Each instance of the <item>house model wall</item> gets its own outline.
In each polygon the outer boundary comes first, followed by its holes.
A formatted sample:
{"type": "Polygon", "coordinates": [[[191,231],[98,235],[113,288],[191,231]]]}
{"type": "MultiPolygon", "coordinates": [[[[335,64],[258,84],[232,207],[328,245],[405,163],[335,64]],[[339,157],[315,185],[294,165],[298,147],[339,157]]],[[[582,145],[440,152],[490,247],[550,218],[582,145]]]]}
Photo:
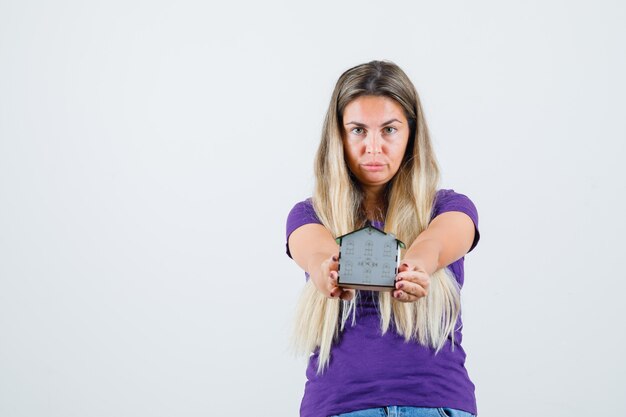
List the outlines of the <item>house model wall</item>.
{"type": "Polygon", "coordinates": [[[369,224],[367,226],[337,238],[337,242],[340,246],[338,277],[338,282],[341,287],[374,290],[386,290],[394,287],[400,259],[400,249],[406,246],[392,234],[388,234],[369,224]]]}

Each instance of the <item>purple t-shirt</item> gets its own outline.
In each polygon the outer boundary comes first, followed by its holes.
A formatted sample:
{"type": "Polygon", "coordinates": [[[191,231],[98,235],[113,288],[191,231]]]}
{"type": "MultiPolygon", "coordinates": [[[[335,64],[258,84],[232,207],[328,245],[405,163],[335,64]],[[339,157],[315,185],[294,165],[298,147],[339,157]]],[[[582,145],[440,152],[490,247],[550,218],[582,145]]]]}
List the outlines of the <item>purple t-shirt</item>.
{"type": "MultiPolygon", "coordinates": [[[[464,366],[466,356],[462,346],[462,324],[460,316],[456,327],[454,347],[452,352],[450,338],[436,356],[433,348],[425,347],[414,341],[407,342],[390,327],[386,334],[381,334],[376,291],[361,291],[356,310],[356,321],[353,327],[349,318],[337,342],[333,344],[328,368],[320,375],[316,374],[318,351],[311,355],[306,373],[307,380],[301,406],[301,417],[324,417],[368,408],[395,405],[422,407],[444,407],[460,409],[477,415],[474,387],[464,366]]],[[[464,212],[473,220],[475,227],[475,236],[469,252],[477,245],[479,238],[477,209],[468,197],[451,189],[440,189],[436,196],[431,221],[439,214],[450,211],[464,212]]],[[[288,215],[287,224],[287,241],[291,233],[300,226],[310,223],[321,223],[317,217],[310,198],[296,204],[288,215]]],[[[449,266],[461,287],[464,281],[464,256],[449,266]]],[[[374,223],[375,227],[383,228],[382,223],[374,223]]],[[[287,243],[287,254],[291,257],[287,243]]]]}

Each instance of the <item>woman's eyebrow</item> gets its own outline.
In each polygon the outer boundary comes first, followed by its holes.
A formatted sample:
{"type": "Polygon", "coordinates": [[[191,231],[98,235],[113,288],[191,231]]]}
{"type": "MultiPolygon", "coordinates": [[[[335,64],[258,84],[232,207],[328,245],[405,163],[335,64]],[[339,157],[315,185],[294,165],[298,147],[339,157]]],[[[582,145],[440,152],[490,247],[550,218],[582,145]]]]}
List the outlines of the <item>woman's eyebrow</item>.
{"type": "MultiPolygon", "coordinates": [[[[351,124],[355,125],[359,127],[368,127],[367,125],[359,122],[353,121],[351,121],[345,124],[346,126],[351,124]]],[[[402,123],[400,120],[396,119],[390,119],[382,124],[383,126],[386,125],[396,122],[402,124],[402,123]]]]}

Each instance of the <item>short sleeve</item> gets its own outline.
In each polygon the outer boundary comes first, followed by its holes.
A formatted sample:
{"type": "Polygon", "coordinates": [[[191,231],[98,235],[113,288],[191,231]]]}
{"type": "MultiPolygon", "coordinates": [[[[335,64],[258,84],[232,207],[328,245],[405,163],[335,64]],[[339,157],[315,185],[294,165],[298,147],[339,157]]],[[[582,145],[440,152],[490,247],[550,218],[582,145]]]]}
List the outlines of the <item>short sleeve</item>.
{"type": "Polygon", "coordinates": [[[299,227],[311,223],[323,224],[318,218],[313,207],[312,200],[313,199],[309,198],[298,203],[293,207],[288,215],[286,225],[286,253],[291,259],[291,255],[289,249],[288,242],[290,234],[299,227]]]}
{"type": "Polygon", "coordinates": [[[468,252],[471,252],[476,246],[480,238],[480,235],[478,227],[478,213],[475,205],[466,195],[456,192],[452,189],[442,189],[437,192],[434,204],[433,212],[431,218],[431,222],[437,215],[451,211],[459,211],[467,214],[473,221],[475,228],[474,240],[468,252]]]}

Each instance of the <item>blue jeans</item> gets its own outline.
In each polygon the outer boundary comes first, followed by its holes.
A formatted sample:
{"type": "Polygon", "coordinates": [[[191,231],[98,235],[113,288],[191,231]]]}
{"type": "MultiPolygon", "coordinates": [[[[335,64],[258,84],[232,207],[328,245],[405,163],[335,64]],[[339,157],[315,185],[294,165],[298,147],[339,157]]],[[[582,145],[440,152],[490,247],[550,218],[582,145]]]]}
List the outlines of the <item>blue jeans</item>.
{"type": "Polygon", "coordinates": [[[387,407],[374,408],[339,414],[331,417],[475,417],[470,413],[465,411],[449,408],[430,408],[416,407],[394,406],[389,406],[387,407]]]}

